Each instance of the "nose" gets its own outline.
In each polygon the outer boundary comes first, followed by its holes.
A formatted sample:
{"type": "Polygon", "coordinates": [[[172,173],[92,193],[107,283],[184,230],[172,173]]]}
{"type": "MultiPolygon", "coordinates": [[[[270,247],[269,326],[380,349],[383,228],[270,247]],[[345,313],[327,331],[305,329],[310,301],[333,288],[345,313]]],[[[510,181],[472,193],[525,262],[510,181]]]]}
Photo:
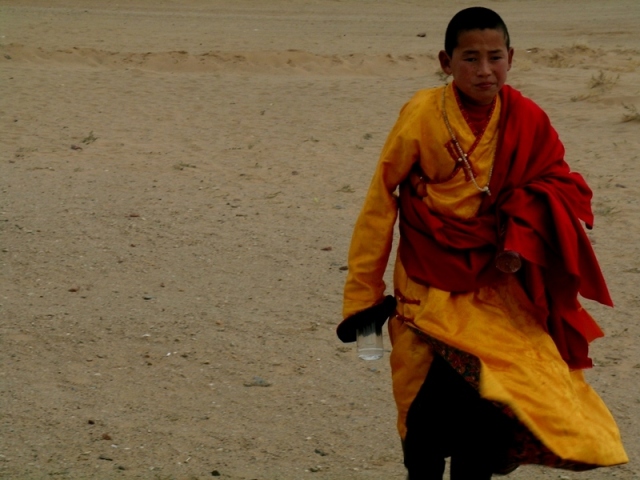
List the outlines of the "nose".
{"type": "Polygon", "coordinates": [[[480,76],[487,76],[491,74],[491,71],[489,63],[487,60],[483,59],[478,62],[477,73],[480,76]]]}

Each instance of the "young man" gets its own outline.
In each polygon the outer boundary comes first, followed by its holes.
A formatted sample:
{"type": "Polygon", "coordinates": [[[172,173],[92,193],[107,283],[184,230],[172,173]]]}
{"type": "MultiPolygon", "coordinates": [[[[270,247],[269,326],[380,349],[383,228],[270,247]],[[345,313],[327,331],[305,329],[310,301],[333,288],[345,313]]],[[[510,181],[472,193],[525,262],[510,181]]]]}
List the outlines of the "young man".
{"type": "Polygon", "coordinates": [[[591,192],[581,176],[569,170],[561,142],[541,108],[504,83],[514,58],[506,25],[494,11],[476,6],[455,14],[446,31],[445,50],[439,53],[441,68],[454,79],[448,86],[419,91],[403,109],[386,142],[353,235],[339,339],[355,341],[355,327],[364,323],[390,321],[392,378],[406,465],[411,480],[442,479],[445,457],[451,457],[451,478],[481,480],[529,462],[578,471],[628,462],[615,421],[599,397],[584,381],[581,369],[591,367],[587,344],[603,333],[577,300],[578,294],[611,306],[607,288],[581,221],[592,226],[591,192]],[[385,297],[384,271],[391,251],[393,227],[400,213],[400,239],[394,277],[395,297],[385,297]]]}

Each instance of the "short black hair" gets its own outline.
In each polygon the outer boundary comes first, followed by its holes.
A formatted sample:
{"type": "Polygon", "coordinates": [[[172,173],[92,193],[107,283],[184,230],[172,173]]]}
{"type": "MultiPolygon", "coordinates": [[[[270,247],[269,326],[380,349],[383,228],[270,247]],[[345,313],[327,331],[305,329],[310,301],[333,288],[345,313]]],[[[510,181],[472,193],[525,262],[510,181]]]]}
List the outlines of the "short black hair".
{"type": "Polygon", "coordinates": [[[449,57],[453,56],[453,51],[458,45],[458,38],[461,33],[473,30],[480,30],[489,29],[500,30],[504,33],[507,50],[510,48],[510,37],[506,25],[500,16],[492,10],[484,7],[471,7],[459,11],[449,22],[445,35],[445,50],[449,57]]]}

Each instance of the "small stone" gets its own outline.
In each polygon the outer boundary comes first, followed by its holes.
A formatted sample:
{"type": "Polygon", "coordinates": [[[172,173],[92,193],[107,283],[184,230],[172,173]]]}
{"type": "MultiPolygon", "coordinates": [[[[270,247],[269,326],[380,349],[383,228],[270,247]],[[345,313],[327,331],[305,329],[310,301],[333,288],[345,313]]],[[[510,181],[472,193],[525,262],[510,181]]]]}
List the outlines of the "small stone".
{"type": "Polygon", "coordinates": [[[211,473],[211,475],[216,477],[221,476],[221,473],[217,470],[213,470],[211,473]]]}
{"type": "Polygon", "coordinates": [[[257,376],[256,376],[250,381],[244,382],[244,386],[247,387],[259,386],[260,387],[267,387],[271,386],[271,383],[261,377],[257,376]]]}
{"type": "Polygon", "coordinates": [[[150,300],[154,298],[153,296],[149,295],[144,295],[143,298],[145,300],[150,300]]]}

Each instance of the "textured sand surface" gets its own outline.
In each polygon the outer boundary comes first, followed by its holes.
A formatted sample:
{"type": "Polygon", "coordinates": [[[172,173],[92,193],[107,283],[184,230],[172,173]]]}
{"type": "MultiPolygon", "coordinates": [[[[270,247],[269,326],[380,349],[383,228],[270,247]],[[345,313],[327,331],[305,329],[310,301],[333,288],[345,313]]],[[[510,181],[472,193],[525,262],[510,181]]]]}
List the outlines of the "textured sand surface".
{"type": "MultiPolygon", "coordinates": [[[[358,362],[353,346],[340,344],[333,332],[340,317],[348,242],[382,145],[401,107],[416,90],[443,83],[436,61],[449,17],[472,2],[330,0],[95,2],[86,0],[0,0],[0,479],[207,479],[404,479],[387,361],[358,362]]],[[[591,348],[596,365],[587,376],[618,420],[631,461],[627,466],[578,474],[525,466],[509,477],[516,479],[640,479],[640,323],[640,23],[640,1],[488,1],[507,21],[516,53],[509,81],[545,108],[565,144],[570,165],[584,174],[594,191],[595,228],[590,234],[616,303],[614,310],[586,304],[608,334],[591,348]]]]}

